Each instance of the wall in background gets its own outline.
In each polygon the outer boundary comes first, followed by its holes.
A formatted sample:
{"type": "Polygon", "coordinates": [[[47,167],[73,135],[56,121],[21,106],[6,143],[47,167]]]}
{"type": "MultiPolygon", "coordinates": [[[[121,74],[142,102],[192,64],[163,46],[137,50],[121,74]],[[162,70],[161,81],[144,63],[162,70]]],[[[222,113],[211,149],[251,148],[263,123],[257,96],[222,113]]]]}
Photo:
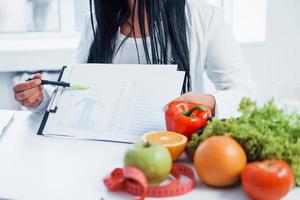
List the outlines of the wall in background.
{"type": "Polygon", "coordinates": [[[270,0],[268,3],[267,32],[267,40],[265,44],[257,45],[251,45],[251,44],[242,46],[242,50],[246,60],[252,73],[260,88],[261,92],[262,100],[266,100],[276,95],[277,91],[276,88],[276,84],[281,81],[289,81],[300,82],[300,36],[300,0],[270,0]]]}
{"type": "MultiPolygon", "coordinates": [[[[300,73],[300,5],[300,0],[269,0],[268,5],[267,32],[267,39],[265,43],[259,44],[242,44],[242,50],[246,60],[249,64],[249,68],[254,78],[258,84],[261,92],[262,100],[264,101],[276,95],[276,84],[280,81],[300,81],[299,77],[300,73]]],[[[61,63],[67,63],[73,61],[74,56],[69,50],[66,52],[61,52],[57,53],[57,51],[41,52],[35,52],[35,59],[29,60],[26,55],[21,52],[15,55],[19,56],[9,56],[6,52],[5,54],[0,52],[0,57],[1,67],[8,63],[16,62],[19,63],[33,63],[37,65],[43,63],[47,65],[61,65],[61,63]]],[[[16,108],[14,101],[12,100],[11,87],[6,87],[11,81],[13,73],[0,73],[0,108],[16,108]]]]}

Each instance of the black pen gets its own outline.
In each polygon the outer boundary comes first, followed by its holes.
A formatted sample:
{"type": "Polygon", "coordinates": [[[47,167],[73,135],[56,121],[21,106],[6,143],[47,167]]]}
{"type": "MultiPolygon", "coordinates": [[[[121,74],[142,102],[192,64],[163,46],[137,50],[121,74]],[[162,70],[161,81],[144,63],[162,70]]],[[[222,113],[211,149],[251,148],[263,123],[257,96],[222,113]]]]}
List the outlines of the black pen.
{"type": "MultiPolygon", "coordinates": [[[[45,80],[41,79],[41,85],[48,85],[59,86],[67,88],[66,87],[73,89],[80,90],[85,90],[90,88],[87,86],[82,85],[78,84],[75,84],[62,81],[53,81],[45,80]]],[[[34,78],[29,78],[25,81],[30,81],[35,80],[34,78]]]]}

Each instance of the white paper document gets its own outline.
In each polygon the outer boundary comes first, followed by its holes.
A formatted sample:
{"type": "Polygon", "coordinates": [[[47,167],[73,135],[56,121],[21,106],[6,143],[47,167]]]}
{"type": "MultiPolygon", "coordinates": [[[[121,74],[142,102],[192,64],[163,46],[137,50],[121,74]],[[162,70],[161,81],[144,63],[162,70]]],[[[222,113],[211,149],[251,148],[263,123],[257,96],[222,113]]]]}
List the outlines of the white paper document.
{"type": "Polygon", "coordinates": [[[82,139],[103,140],[125,142],[135,142],[139,140],[141,135],[150,131],[165,130],[164,106],[172,100],[180,96],[184,76],[184,72],[177,72],[175,66],[151,66],[145,65],[138,66],[116,65],[76,65],[78,66],[68,67],[63,76],[63,80],[69,82],[87,85],[91,88],[85,91],[62,89],[58,90],[56,99],[51,106],[57,106],[57,112],[50,115],[44,131],[46,135],[51,135],[73,137],[82,139]]]}
{"type": "Polygon", "coordinates": [[[1,136],[4,132],[5,129],[13,119],[14,115],[15,114],[11,111],[7,110],[1,110],[0,113],[0,138],[1,136]]]}

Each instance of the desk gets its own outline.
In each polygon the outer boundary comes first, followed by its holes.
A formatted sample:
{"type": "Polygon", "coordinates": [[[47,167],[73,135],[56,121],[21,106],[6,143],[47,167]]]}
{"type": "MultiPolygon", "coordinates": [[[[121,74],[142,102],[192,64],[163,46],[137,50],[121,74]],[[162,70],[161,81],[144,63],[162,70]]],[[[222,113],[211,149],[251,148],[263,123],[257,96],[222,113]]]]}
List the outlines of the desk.
{"type": "MultiPolygon", "coordinates": [[[[114,168],[122,166],[124,154],[129,145],[125,144],[65,139],[37,136],[36,132],[40,122],[42,115],[15,111],[15,118],[0,139],[0,198],[32,200],[58,200],[92,200],[133,199],[133,197],[124,193],[113,194],[108,193],[101,180],[114,168]]],[[[242,191],[241,186],[225,189],[215,189],[204,186],[197,177],[197,187],[193,192],[173,199],[192,199],[215,200],[220,199],[237,200],[248,199],[242,191]]],[[[300,189],[294,189],[286,199],[297,199],[300,194],[300,189]]]]}

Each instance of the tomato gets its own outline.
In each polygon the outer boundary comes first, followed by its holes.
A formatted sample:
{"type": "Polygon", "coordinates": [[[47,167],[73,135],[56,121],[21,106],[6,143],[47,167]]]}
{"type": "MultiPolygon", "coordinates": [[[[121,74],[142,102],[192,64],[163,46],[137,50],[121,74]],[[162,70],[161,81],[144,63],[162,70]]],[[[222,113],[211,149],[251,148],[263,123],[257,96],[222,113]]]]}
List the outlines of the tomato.
{"type": "Polygon", "coordinates": [[[235,183],[239,180],[241,173],[247,162],[246,154],[243,149],[235,140],[230,137],[224,136],[214,136],[207,139],[200,144],[195,153],[194,158],[194,165],[199,176],[202,181],[209,185],[219,187],[229,186],[235,183]]]}
{"type": "Polygon", "coordinates": [[[250,196],[255,199],[264,200],[278,200],[282,198],[287,195],[292,188],[294,184],[294,177],[291,169],[289,165],[283,161],[277,160],[268,160],[260,162],[254,162],[247,165],[244,169],[242,173],[242,183],[244,191],[250,196]]]}

